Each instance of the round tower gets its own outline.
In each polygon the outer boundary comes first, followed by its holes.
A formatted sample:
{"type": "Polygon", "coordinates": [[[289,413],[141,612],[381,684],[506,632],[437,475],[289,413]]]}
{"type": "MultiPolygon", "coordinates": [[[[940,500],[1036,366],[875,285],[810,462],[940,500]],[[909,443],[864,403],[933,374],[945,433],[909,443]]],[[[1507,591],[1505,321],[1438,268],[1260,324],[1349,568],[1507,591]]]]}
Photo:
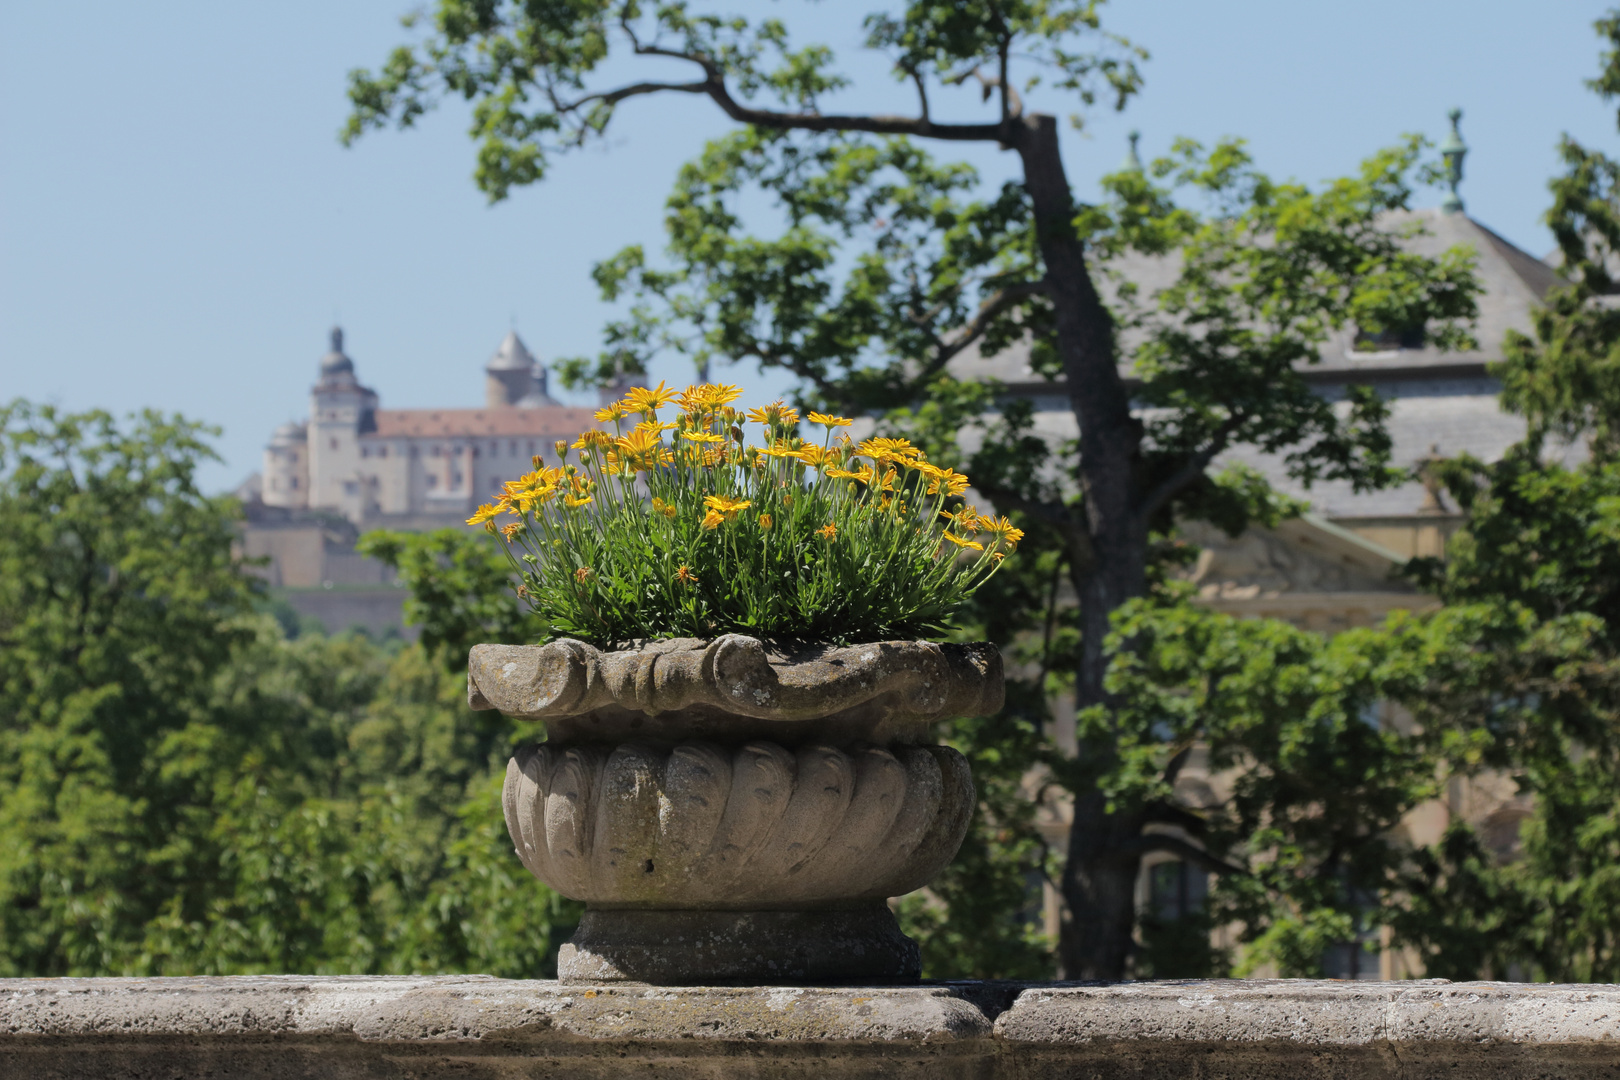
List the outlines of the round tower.
{"type": "Polygon", "coordinates": [[[359,467],[360,456],[359,437],[375,430],[376,393],[358,383],[352,360],[344,353],[342,329],[333,328],[330,349],[320,362],[318,379],[311,392],[311,409],[308,430],[308,505],[314,508],[338,508],[343,506],[359,467]]]}
{"type": "Polygon", "coordinates": [[[289,422],[277,428],[264,452],[263,480],[261,498],[265,505],[295,509],[307,508],[309,491],[309,451],[306,425],[295,422],[289,422]]]}
{"type": "Polygon", "coordinates": [[[486,403],[489,408],[506,408],[516,406],[538,390],[536,375],[537,362],[515,331],[509,331],[486,366],[486,403]]]}

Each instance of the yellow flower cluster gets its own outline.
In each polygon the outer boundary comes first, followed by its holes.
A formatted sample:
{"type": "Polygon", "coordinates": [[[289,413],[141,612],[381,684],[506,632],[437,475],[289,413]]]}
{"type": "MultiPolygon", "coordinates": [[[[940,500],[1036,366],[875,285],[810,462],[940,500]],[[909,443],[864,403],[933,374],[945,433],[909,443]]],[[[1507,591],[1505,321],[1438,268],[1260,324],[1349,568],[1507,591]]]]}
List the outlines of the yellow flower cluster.
{"type": "MultiPolygon", "coordinates": [[[[643,474],[660,474],[672,467],[701,470],[728,468],[756,472],[772,461],[789,462],[878,497],[880,508],[897,513],[908,512],[907,498],[926,496],[941,500],[962,495],[971,484],[967,475],[929,463],[924,452],[904,438],[873,437],[856,444],[846,434],[833,441],[832,432],[855,423],[850,418],[818,412],[808,413],[809,422],[827,429],[827,439],[818,444],[797,437],[800,413],[780,401],[741,413],[731,405],[743,393],[739,387],[720,384],[693,385],[678,393],[663,384],[631,389],[624,398],[595,412],[595,419],[616,429],[583,431],[575,442],[555,444],[563,464],[546,468],[537,456],[534,471],[506,485],[496,502],[480,507],[467,521],[513,540],[524,528],[523,519],[555,501],[571,512],[593,505],[600,478],[618,477],[620,486],[643,474]],[[742,423],[762,424],[768,437],[763,445],[746,445],[742,423]],[[674,422],[660,420],[659,411],[673,403],[680,410],[674,422]],[[521,521],[498,529],[495,518],[509,513],[521,521]],[[566,463],[567,450],[578,451],[578,464],[566,463]],[[906,473],[920,474],[919,482],[906,486],[906,473]],[[637,422],[626,432],[625,422],[634,418],[637,422]]],[[[1005,518],[988,518],[969,507],[940,511],[948,523],[940,536],[960,549],[984,551],[984,545],[973,537],[984,533],[995,542],[994,560],[1014,550],[1023,534],[1005,518]]],[[[703,494],[700,527],[709,532],[735,520],[754,500],[733,495],[703,494]]],[[[654,496],[649,503],[654,513],[673,520],[682,512],[677,502],[654,496]]],[[[770,532],[777,520],[766,511],[752,519],[759,529],[770,532]]],[[[838,526],[831,521],[814,532],[829,543],[837,538],[838,526]]],[[[779,493],[781,510],[793,507],[792,493],[779,493]]]]}

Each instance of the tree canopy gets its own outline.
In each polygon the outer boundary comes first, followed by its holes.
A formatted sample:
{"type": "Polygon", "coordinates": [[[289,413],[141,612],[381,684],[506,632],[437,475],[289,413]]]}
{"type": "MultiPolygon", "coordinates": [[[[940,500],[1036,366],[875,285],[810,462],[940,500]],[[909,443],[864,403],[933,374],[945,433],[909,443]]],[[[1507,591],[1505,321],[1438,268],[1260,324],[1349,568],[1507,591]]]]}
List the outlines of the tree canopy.
{"type": "Polygon", "coordinates": [[[512,856],[498,801],[506,754],[521,732],[497,716],[467,712],[464,683],[419,647],[387,649],[355,636],[286,638],[265,608],[263,584],[232,552],[239,512],[233,501],[198,493],[196,465],[211,455],[206,427],[150,412],[121,421],[101,411],[75,415],[16,402],[0,410],[0,836],[0,974],[17,975],[312,973],[475,971],[544,975],[577,908],[531,880],[512,856]]]}
{"type": "MultiPolygon", "coordinates": [[[[1179,516],[1205,517],[1231,529],[1285,510],[1251,474],[1208,475],[1222,451],[1246,442],[1282,457],[1291,476],[1376,486],[1391,481],[1383,406],[1368,392],[1336,410],[1303,377],[1331,333],[1352,323],[1370,332],[1423,323],[1443,346],[1465,343],[1477,286],[1462,252],[1434,259],[1409,254],[1385,216],[1410,204],[1422,147],[1415,139],[1370,159],[1360,175],[1314,189],[1267,178],[1238,141],[1207,148],[1180,142],[1167,158],[1112,178],[1095,203],[1076,197],[1065,175],[1057,117],[1034,106],[1047,100],[1073,110],[1124,106],[1141,85],[1141,48],[1106,30],[1098,2],[983,0],[946,7],[917,3],[863,20],[864,40],[917,95],[909,116],[857,111],[873,92],[842,72],[830,47],[793,44],[785,21],[717,15],[696,5],[599,1],[562,9],[519,2],[443,0],[405,23],[414,37],[374,72],[352,73],[347,141],[387,124],[410,127],[446,98],[471,102],[477,184],[495,200],[544,177],[550,161],[607,134],[617,110],[648,94],[684,95],[718,109],[740,128],[702,148],[675,180],[661,259],[636,246],[603,260],[595,272],[605,295],[629,308],[607,331],[603,354],[567,368],[576,381],[640,372],[655,353],[687,355],[699,365],[749,360],[797,375],[805,405],[863,413],[921,439],[944,465],[962,457],[958,432],[979,424],[985,436],[965,464],[980,493],[1053,552],[1078,602],[1078,632],[1065,660],[1081,709],[1117,705],[1106,685],[1110,621],[1123,606],[1148,594],[1163,536],[1179,516]],[[1078,438],[1060,447],[1034,437],[1028,412],[951,368],[953,359],[1017,347],[1070,400],[1078,438]],[[977,141],[1016,155],[1020,180],[989,189],[966,163],[935,158],[944,146],[977,141]],[[1121,266],[1132,257],[1174,260],[1175,284],[1150,295],[1135,291],[1121,266]],[[762,199],[775,213],[768,231],[742,205],[762,199]],[[955,91],[971,83],[981,94],[969,105],[955,91]]],[[[1070,976],[1120,977],[1131,949],[1135,882],[1146,821],[1082,787],[1062,886],[1070,912],[1060,953],[1070,976]]],[[[1122,730],[1093,725],[1084,756],[1106,772],[1122,730]]]]}

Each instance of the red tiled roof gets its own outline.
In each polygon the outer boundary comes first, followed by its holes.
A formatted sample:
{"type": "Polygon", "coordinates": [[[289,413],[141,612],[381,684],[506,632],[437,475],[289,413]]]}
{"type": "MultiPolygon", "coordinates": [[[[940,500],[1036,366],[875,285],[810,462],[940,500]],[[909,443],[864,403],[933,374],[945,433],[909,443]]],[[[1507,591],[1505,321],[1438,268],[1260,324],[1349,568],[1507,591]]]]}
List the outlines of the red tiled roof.
{"type": "Polygon", "coordinates": [[[546,407],[542,408],[450,409],[407,409],[377,410],[375,414],[376,430],[366,437],[374,438],[421,437],[543,436],[571,438],[587,428],[596,426],[591,410],[571,407],[546,407]]]}

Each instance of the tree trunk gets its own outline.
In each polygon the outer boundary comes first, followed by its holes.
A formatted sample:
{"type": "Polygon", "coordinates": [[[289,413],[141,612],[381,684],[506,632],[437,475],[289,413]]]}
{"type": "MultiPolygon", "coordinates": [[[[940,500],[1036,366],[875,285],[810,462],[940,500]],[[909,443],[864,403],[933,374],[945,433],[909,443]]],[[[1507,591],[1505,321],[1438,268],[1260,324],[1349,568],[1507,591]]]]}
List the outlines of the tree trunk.
{"type": "Polygon", "coordinates": [[[1059,953],[1061,978],[1115,980],[1124,978],[1133,943],[1136,883],[1140,872],[1140,837],[1143,824],[1140,814],[1106,813],[1106,796],[1095,788],[1076,794],[1066,862],[1061,881],[1068,912],[1060,927],[1059,953]]]}
{"type": "MultiPolygon", "coordinates": [[[[1021,159],[1053,305],[1057,342],[1072,408],[1080,430],[1080,484],[1092,556],[1090,565],[1074,568],[1081,609],[1082,651],[1076,686],[1077,708],[1106,704],[1104,644],[1111,614],[1123,603],[1146,592],[1146,532],[1135,496],[1142,426],[1131,414],[1129,396],[1117,367],[1113,322],[1086,268],[1084,245],[1074,232],[1074,205],[1059,152],[1056,118],[1035,113],[1016,122],[1011,140],[1021,159]]],[[[1141,822],[1132,815],[1108,814],[1100,793],[1078,793],[1062,887],[1070,915],[1060,942],[1060,964],[1066,978],[1122,979],[1131,945],[1141,822]]],[[[1082,746],[1082,754],[1101,755],[1091,763],[1101,772],[1111,748],[1082,746]]]]}

